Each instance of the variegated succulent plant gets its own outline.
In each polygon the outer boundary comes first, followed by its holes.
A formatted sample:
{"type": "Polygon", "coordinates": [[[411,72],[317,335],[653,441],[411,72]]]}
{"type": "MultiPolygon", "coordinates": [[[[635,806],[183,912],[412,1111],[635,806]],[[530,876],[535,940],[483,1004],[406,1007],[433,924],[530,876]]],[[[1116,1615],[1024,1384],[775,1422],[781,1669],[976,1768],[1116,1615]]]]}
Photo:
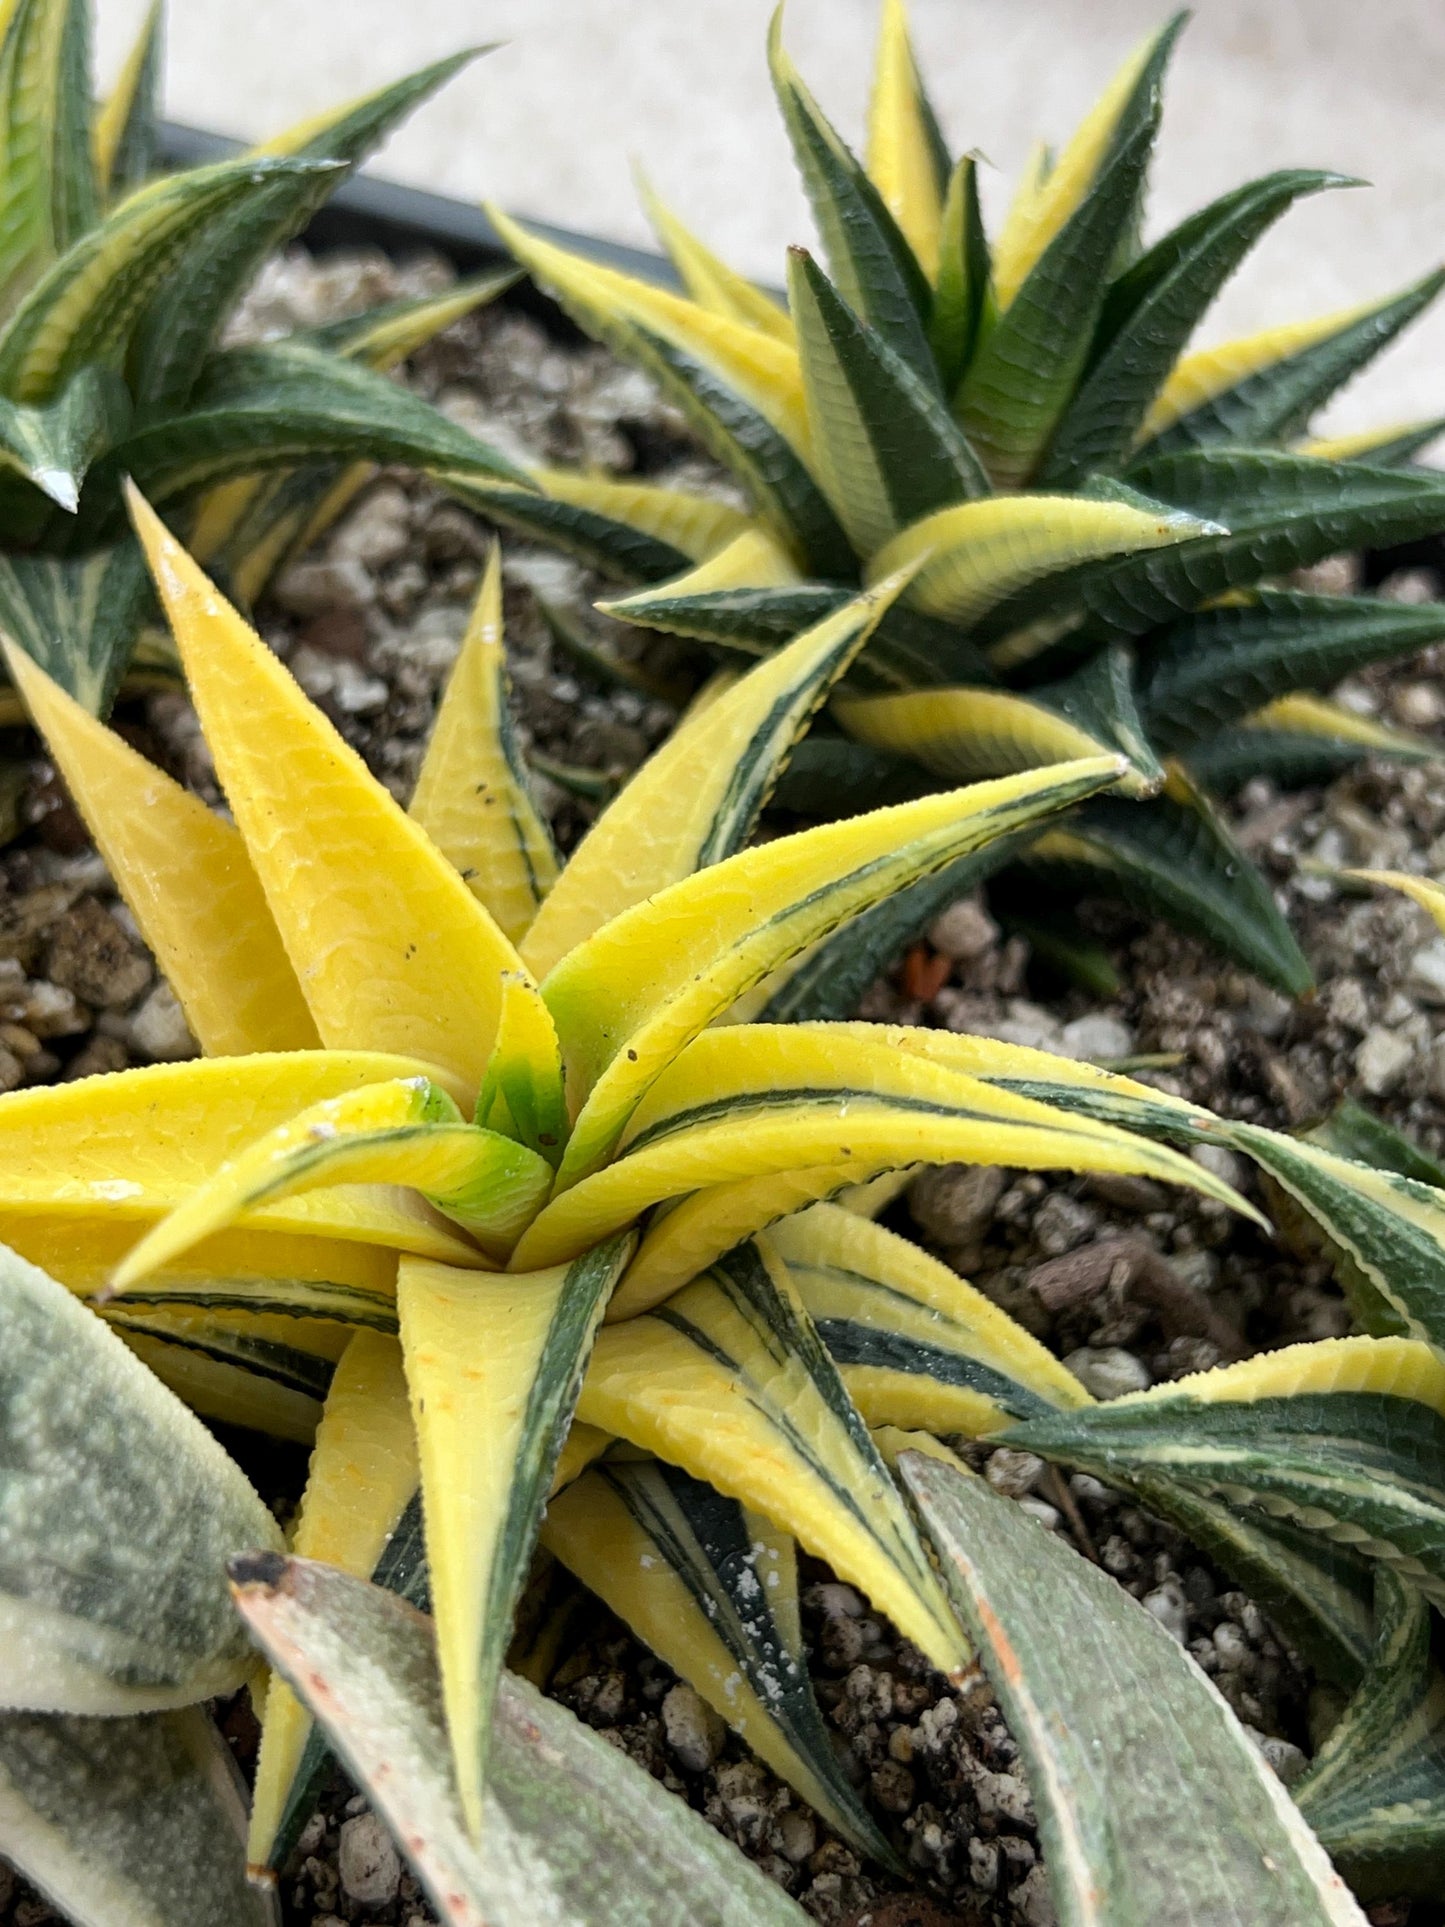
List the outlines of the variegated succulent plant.
{"type": "MultiPolygon", "coordinates": [[[[496,557],[440,709],[410,812],[403,812],[138,496],[132,505],[235,824],[178,788],[9,644],[9,669],[207,1055],[0,1098],[0,1240],[89,1302],[140,1359],[202,1414],[315,1445],[289,1564],[272,1550],[235,1568],[239,1602],[288,1681],[268,1690],[251,1830],[252,1861],[273,1867],[298,1835],[328,1757],[302,1699],[376,1793],[448,1923],[531,1922],[517,1866],[556,1883],[558,1921],[673,1920],[597,1880],[566,1806],[581,1776],[628,1808],[612,1849],[646,1860],[647,1822],[585,1749],[573,1760],[502,1666],[538,1535],[860,1851],[888,1865],[893,1849],[839,1765],[808,1681],[797,1603],[797,1547],[829,1561],[946,1672],[966,1666],[979,1631],[1023,1724],[1042,1649],[1017,1598],[1020,1663],[981,1609],[948,1519],[973,1501],[908,1456],[947,1436],[1003,1436],[1131,1486],[1251,1583],[1296,1637],[1348,1686],[1394,1664],[1395,1626],[1444,1594],[1445,1196],[1310,1143],[1224,1120],[1113,1073],[988,1039],[884,1025],[757,1023],[751,1013],[791,957],[904,888],[1118,780],[1123,759],[1103,756],[1015,774],[750,846],[752,824],[811,713],[856,658],[902,584],[878,584],[745,673],[721,678],[561,865],[532,800],[507,711],[496,557]],[[1393,1335],[1308,1345],[1101,1408],[1041,1345],[943,1264],[871,1218],[916,1164],[979,1159],[1030,1168],[1148,1173],[1252,1209],[1172,1138],[1252,1156],[1349,1254],[1393,1335]],[[432,1604],[440,1684],[417,1623],[359,1581],[432,1604]],[[936,1566],[891,1467],[903,1465],[943,1557],[936,1566]],[[1377,1624],[1368,1581],[1383,1566],[1401,1586],[1377,1624]]],[[[1239,1784],[1261,1852],[1200,1879],[1201,1905],[1237,1890],[1239,1918],[1358,1920],[1253,1769],[1239,1784]],[[1304,1872],[1256,1899],[1260,1868],[1296,1867],[1304,1872]]],[[[1411,1852],[1443,1822],[1445,1801],[1410,1747],[1380,1776],[1341,1740],[1328,1811],[1355,1815],[1380,1866],[1396,1867],[1398,1783],[1413,1773],[1411,1852]]],[[[85,1559],[53,1514],[46,1556],[4,1583],[45,1624],[51,1574],[85,1559]]],[[[1094,1863],[1065,1850],[1079,1812],[1048,1794],[1062,1846],[1049,1865],[1066,1919],[1080,1918],[1094,1863]]],[[[794,1920],[790,1902],[744,1883],[716,1919],[794,1920]]],[[[1433,1706],[1413,1634],[1401,1704],[1433,1706]]],[[[997,1579],[1030,1559],[999,1523],[997,1579]]]]}
{"type": "MultiPolygon", "coordinates": [[[[539,498],[488,487],[491,509],[637,587],[602,607],[625,619],[700,639],[722,652],[765,653],[856,591],[904,566],[916,571],[832,705],[841,734],[814,734],[784,795],[808,813],[865,807],[880,797],[1110,749],[1130,759],[1127,782],[1031,839],[1022,860],[1048,877],[1016,893],[1037,923],[1074,887],[1119,891],[1207,938],[1289,993],[1308,987],[1310,973],[1262,875],[1234,844],[1207,798],[1257,774],[1288,782],[1339,769],[1368,753],[1429,758],[1439,747],[1362,718],[1321,694],[1358,666],[1412,652],[1445,634],[1441,605],[1414,607],[1291,586],[1288,572],[1342,550],[1394,543],[1445,527],[1445,482],[1408,461],[1441,426],[1437,421],[1339,440],[1309,440],[1311,416],[1436,296],[1438,272],[1386,300],[1192,352],[1187,344],[1218,290],[1257,239],[1301,197],[1352,183],[1329,173],[1290,168],[1225,194],[1146,247],[1138,238],[1163,76],[1179,19],[1134,53],[1062,152],[1040,148],[996,233],[986,236],[973,156],[951,161],[915,65],[900,0],[886,0],[863,166],[824,116],[786,55],[776,17],[768,45],[773,81],[829,266],[793,250],[785,305],[732,272],[660,204],[650,209],[686,294],[616,273],[497,216],[512,251],[582,327],[653,374],[744,492],[746,510],[679,491],[539,468],[539,498]]],[[[841,1015],[817,983],[777,1014],[841,1015]]]]}
{"type": "MultiPolygon", "coordinates": [[[[133,656],[151,608],[145,568],[125,522],[119,483],[129,473],[185,524],[195,545],[245,599],[255,595],[295,542],[327,521],[376,461],[395,460],[431,470],[515,476],[509,463],[385,373],[438,330],[494,296],[511,278],[499,272],[263,346],[223,347],[223,325],[264,260],[297,231],[359,161],[471,56],[449,58],[375,94],[319,116],[232,160],[154,179],[161,22],[153,10],[109,100],[92,110],[88,56],[90,0],[13,0],[0,22],[0,622],[90,710],[104,715],[133,656]]],[[[151,674],[176,674],[157,631],[151,674]]],[[[0,691],[0,713],[17,720],[14,693],[0,691]]]]}

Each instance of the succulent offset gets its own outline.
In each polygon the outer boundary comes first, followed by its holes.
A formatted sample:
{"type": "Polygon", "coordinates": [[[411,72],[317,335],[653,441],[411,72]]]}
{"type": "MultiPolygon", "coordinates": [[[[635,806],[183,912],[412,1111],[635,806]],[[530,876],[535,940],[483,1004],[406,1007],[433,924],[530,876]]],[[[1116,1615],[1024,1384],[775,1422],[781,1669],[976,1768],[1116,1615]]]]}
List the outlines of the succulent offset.
{"type": "MultiPolygon", "coordinates": [[[[1382,1563],[1430,1600],[1445,1593],[1445,1482],[1429,1466],[1445,1424],[1445,1197],[1083,1064],[983,1038],[868,1024],[765,1025],[749,1015],[790,957],[897,891],[1117,780],[1123,759],[1103,756],[1009,776],[749,847],[750,828],[810,714],[857,656],[899,583],[866,592],[749,671],[718,682],[561,865],[530,795],[506,704],[499,563],[494,555],[406,814],[138,497],[132,504],[236,827],[170,782],[9,644],[10,671],[208,1056],[0,1098],[0,1239],[91,1303],[142,1360],[204,1415],[316,1444],[292,1550],[432,1605],[451,1754],[458,1854],[517,1797],[514,1740],[490,1792],[488,1741],[504,1655],[538,1535],[857,1848],[886,1865],[892,1849],[838,1764],[808,1682],[796,1604],[798,1545],[829,1561],[946,1672],[966,1665],[970,1645],[889,1465],[938,1435],[1005,1436],[1069,1463],[1102,1465],[1261,1589],[1292,1634],[1348,1686],[1371,1664],[1370,1566],[1382,1563]],[[1223,1144],[1258,1160],[1353,1256],[1392,1335],[1305,1346],[1101,1408],[1044,1348],[939,1261],[872,1221],[910,1166],[945,1160],[1152,1174],[1249,1207],[1166,1140],[1223,1144]]],[[[250,1850],[261,1866],[283,1857],[315,1800],[327,1752],[299,1702],[275,1683],[267,1697],[250,1850]]],[[[302,1663],[277,1617],[305,1573],[266,1561],[236,1569],[246,1611],[334,1731],[346,1682],[302,1663]]],[[[403,1672],[424,1665],[410,1634],[375,1632],[403,1672]]],[[[73,1558],[61,1517],[46,1525],[61,1566],[73,1558]]],[[[340,1740],[359,1773],[377,1765],[360,1740],[340,1740]]],[[[520,1715],[510,1687],[495,1732],[520,1715]]]]}
{"type": "Polygon", "coordinates": [[[1257,774],[1289,783],[1339,769],[1368,754],[1433,758],[1438,746],[1361,716],[1321,694],[1362,665],[1415,652],[1445,632],[1439,604],[1416,607],[1290,586],[1289,572],[1345,549],[1388,546],[1445,527],[1445,481],[1410,462],[1439,421],[1334,440],[1309,439],[1313,414],[1436,296],[1439,272],[1385,300],[1196,351],[1187,344],[1216,293],[1256,240],[1301,197],[1354,183],[1321,171],[1286,169],[1225,194],[1147,247],[1139,238],[1146,177],[1177,20],[1135,52],[1062,152],[1039,149],[996,234],[985,235],[973,156],[952,163],[915,65],[900,0],[886,0],[863,166],[828,122],[787,57],[776,16],[768,49],[774,85],[825,250],[827,272],[803,249],[790,253],[786,307],[727,268],[662,205],[650,209],[686,294],[616,273],[497,216],[514,254],[582,327],[651,373],[747,496],[746,512],[684,492],[551,469],[533,471],[540,497],[489,485],[474,493],[494,512],[573,550],[634,589],[602,605],[621,618],[700,639],[723,654],[766,652],[857,590],[907,565],[916,571],[832,705],[843,736],[815,734],[782,795],[802,810],[836,813],[877,799],[1106,749],[1128,756],[1127,783],[1034,838],[1015,900],[1044,925],[1075,887],[1120,891],[1206,937],[1290,993],[1309,987],[1309,971],[1261,873],[1235,845],[1208,800],[1257,774]]]}
{"type": "MultiPolygon", "coordinates": [[[[511,278],[502,272],[262,346],[223,346],[223,328],[254,275],[407,112],[458,71],[470,55],[444,60],[392,86],[319,116],[236,158],[154,179],[161,22],[154,8],[108,102],[91,108],[88,0],[14,0],[0,27],[0,620],[92,712],[105,714],[152,615],[146,573],[125,521],[119,483],[130,474],[184,523],[198,549],[249,601],[298,541],[326,523],[377,461],[396,460],[427,470],[516,477],[509,463],[385,374],[441,328],[494,296],[511,278]]],[[[175,664],[154,627],[139,670],[174,679],[175,664]]],[[[11,691],[0,691],[0,715],[13,724],[21,714],[11,691]]]]}

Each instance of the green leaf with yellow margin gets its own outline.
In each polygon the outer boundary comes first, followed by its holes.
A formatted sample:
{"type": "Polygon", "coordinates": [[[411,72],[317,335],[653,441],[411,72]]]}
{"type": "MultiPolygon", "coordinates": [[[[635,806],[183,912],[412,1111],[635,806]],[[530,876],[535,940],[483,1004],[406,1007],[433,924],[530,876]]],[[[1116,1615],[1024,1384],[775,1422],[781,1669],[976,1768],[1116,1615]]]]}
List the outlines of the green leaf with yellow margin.
{"type": "Polygon", "coordinates": [[[911,43],[903,0],[883,0],[868,117],[866,173],[912,249],[926,278],[933,282],[937,275],[944,202],[950,175],[950,163],[943,137],[920,74],[911,43]]]}
{"type": "Polygon", "coordinates": [[[1438,1871],[1445,1851],[1445,1673],[1433,1652],[1431,1612],[1421,1595],[1383,1567],[1376,1570],[1377,1634],[1371,1665],[1341,1717],[1317,1753],[1307,1774],[1291,1789],[1302,1813],[1362,1898],[1407,1892],[1428,1896],[1438,1890],[1438,1871]]]}
{"type": "Polygon", "coordinates": [[[16,295],[95,222],[97,194],[90,144],[89,0],[11,0],[0,21],[0,177],[6,184],[0,215],[0,291],[5,309],[13,306],[16,295]]]}
{"type": "Polygon", "coordinates": [[[400,1335],[419,1446],[427,1554],[447,1717],[461,1806],[474,1838],[480,1835],[494,1694],[542,1513],[605,1302],[631,1252],[631,1238],[624,1234],[588,1250],[572,1262],[528,1273],[487,1276],[422,1261],[404,1260],[397,1279],[400,1335]]]}
{"type": "Polygon", "coordinates": [[[232,1573],[238,1608],[272,1661],[304,1697],[400,1842],[446,1927],[607,1927],[671,1927],[680,1902],[717,1927],[803,1927],[805,1918],[794,1902],[685,1805],[571,1714],[510,1673],[500,1680],[485,1804],[485,1852],[479,1850],[465,1821],[451,1774],[433,1641],[427,1621],[391,1596],[319,1563],[266,1557],[234,1561],[232,1573]]]}
{"type": "Polygon", "coordinates": [[[541,1532],[542,1543],[718,1712],[752,1749],[858,1850],[884,1865],[896,1865],[892,1850],[841,1767],[810,1682],[799,1617],[796,1548],[788,1534],[673,1465],[618,1459],[597,1466],[552,1500],[541,1532]]]}
{"type": "Polygon", "coordinates": [[[1039,1812],[1041,1844],[1055,1907],[1063,1927],[1099,1927],[1124,1920],[1169,1921],[1173,1927],[1213,1927],[1226,1918],[1273,1927],[1364,1927],[1364,1917],[1280,1783],[1218,1692],[1165,1629],[1117,1584],[978,1478],[919,1451],[903,1451],[898,1466],[937,1547],[955,1604],[977,1641],[980,1659],[1022,1751],[1039,1812]]]}
{"type": "Polygon", "coordinates": [[[1421,734],[1388,728],[1341,705],[1313,695],[1295,694],[1278,698],[1231,729],[1188,748],[1183,755],[1192,776],[1200,785],[1216,793],[1230,794],[1255,776],[1266,776],[1283,787],[1322,782],[1372,756],[1411,764],[1438,760],[1445,752],[1437,741],[1421,734]]]}
{"type": "Polygon", "coordinates": [[[0,628],[91,715],[104,715],[110,708],[152,601],[143,563],[133,543],[123,542],[76,559],[37,554],[11,554],[0,557],[0,628]]]}
{"type": "Polygon", "coordinates": [[[153,1],[131,46],[114,87],[95,114],[92,129],[92,146],[96,180],[102,196],[113,200],[142,185],[157,170],[158,150],[157,136],[162,72],[164,25],[162,0],[153,1]]]}
{"type": "Polygon", "coordinates": [[[1300,1345],[1178,1380],[1080,1412],[1035,1419],[1002,1435],[1009,1443],[1094,1473],[1111,1484],[1129,1486],[1135,1472],[1285,1520],[1386,1563],[1438,1605],[1445,1595],[1445,1366],[1429,1347],[1412,1339],[1356,1337],[1300,1345]]]}
{"type": "Polygon", "coordinates": [[[990,252],[984,228],[978,189],[976,156],[961,158],[950,179],[943,210],[937,276],[929,322],[930,341],[946,395],[953,397],[983,329],[996,319],[992,288],[990,252]]]}

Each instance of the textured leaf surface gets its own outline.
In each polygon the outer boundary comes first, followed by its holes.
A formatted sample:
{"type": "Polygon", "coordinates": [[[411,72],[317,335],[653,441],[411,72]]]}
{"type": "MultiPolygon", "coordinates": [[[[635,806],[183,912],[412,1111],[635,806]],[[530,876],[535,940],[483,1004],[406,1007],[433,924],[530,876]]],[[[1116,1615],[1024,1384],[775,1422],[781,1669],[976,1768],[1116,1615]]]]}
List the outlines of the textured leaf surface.
{"type": "Polygon", "coordinates": [[[1193,787],[1174,774],[1165,793],[1143,810],[1128,802],[1092,801],[1032,845],[1025,860],[1050,872],[1058,867],[1086,890],[1103,888],[1149,908],[1231,954],[1262,978],[1290,995],[1301,994],[1312,986],[1311,972],[1263,876],[1239,849],[1225,827],[1193,787]]]}
{"type": "Polygon", "coordinates": [[[912,522],[957,501],[988,493],[988,478],[936,389],[851,311],[804,250],[793,249],[789,258],[790,307],[795,319],[813,454],[813,467],[856,551],[867,556],[912,522]]]}
{"type": "Polygon", "coordinates": [[[74,560],[35,554],[13,554],[0,557],[0,623],[8,635],[92,715],[107,713],[136,645],[141,624],[151,601],[143,563],[135,545],[126,543],[74,560]]]}
{"type": "Polygon", "coordinates": [[[656,1654],[699,1692],[759,1756],[865,1856],[891,1864],[892,1852],[840,1765],[811,1687],[800,1627],[795,1546],[788,1535],[674,1466],[621,1461],[595,1468],[551,1502],[541,1542],[615,1611],[656,1654]]]}
{"type": "Polygon", "coordinates": [[[474,1836],[480,1836],[494,1693],[541,1516],[605,1300],[631,1248],[619,1238],[551,1271],[493,1278],[405,1260],[397,1277],[400,1332],[419,1443],[428,1563],[449,1732],[461,1803],[474,1836]]]}
{"type": "Polygon", "coordinates": [[[1111,1483],[1128,1483],[1135,1468],[1193,1491],[1264,1511],[1388,1564],[1437,1602],[1445,1598],[1445,1486],[1439,1473],[1445,1448],[1445,1367],[1427,1346],[1410,1339],[1355,1337],[1298,1345],[1074,1413],[1033,1420],[1007,1434],[1011,1443],[1095,1472],[1111,1483]]]}
{"type": "Polygon", "coordinates": [[[223,599],[138,496],[135,512],[183,658],[221,781],[324,1042],[364,1038],[369,1048],[396,1046],[449,1067],[468,1093],[489,1080],[502,1091],[521,1132],[532,1141],[562,1132],[560,1067],[550,1018],[513,948],[452,867],[386,792],[257,635],[223,599]]]}
{"type": "Polygon", "coordinates": [[[892,807],[840,825],[823,826],[729,858],[616,917],[550,973],[544,988],[579,1096],[586,1096],[562,1170],[572,1180],[595,1168],[650,1085],[686,1042],[761,978],[872,904],[958,858],[1111,782],[1119,771],[1116,760],[1099,757],[892,807]],[[635,959],[653,950],[655,967],[639,981],[635,959]],[[653,949],[665,932],[666,950],[653,949]]]}
{"type": "Polygon", "coordinates": [[[163,52],[163,24],[160,0],[154,0],[129,50],[113,90],[96,112],[91,138],[98,188],[113,197],[139,186],[155,171],[157,122],[163,52]]]}
{"type": "Polygon", "coordinates": [[[409,811],[491,914],[506,938],[519,942],[557,878],[559,865],[548,827],[533,798],[509,707],[502,619],[500,548],[493,547],[462,646],[437,713],[409,811]]]}
{"type": "Polygon", "coordinates": [[[243,1795],[229,1749],[205,1712],[191,1708],[123,1719],[17,1713],[0,1714],[0,1850],[78,1927],[269,1927],[277,1919],[274,1902],[247,1885],[242,1845],[245,1823],[243,1795]]]}
{"type": "Polygon", "coordinates": [[[919,1452],[904,1452],[899,1466],[937,1544],[949,1583],[1028,1765],[1055,1907],[1065,1927],[1098,1927],[1127,1920],[1177,1923],[1179,1927],[1363,1926],[1364,1916],[1226,1703],[1161,1625],[1103,1573],[985,1484],[919,1452]]]}
{"type": "Polygon", "coordinates": [[[696,871],[732,856],[747,840],[778,773],[810,717],[864,645],[889,597],[885,592],[856,598],[739,680],[697,716],[683,722],[600,817],[569,860],[559,884],[520,946],[529,968],[542,977],[609,920],[696,871]]]}
{"type": "Polygon", "coordinates": [[[89,141],[89,9],[83,0],[15,0],[0,18],[0,173],[6,187],[0,211],[0,282],[10,291],[27,283],[91,224],[96,214],[96,186],[89,141]]]}
{"type": "Polygon", "coordinates": [[[951,1673],[966,1663],[966,1648],[902,1500],[780,1262],[756,1244],[745,1244],[654,1313],[602,1328],[577,1409],[583,1420],[638,1444],[774,1521],[854,1584],[943,1670],[951,1673]]]}
{"type": "Polygon", "coordinates": [[[69,1291],[0,1247],[0,1289],[5,1335],[0,1377],[3,1465],[0,1481],[0,1704],[41,1710],[106,1715],[177,1706],[237,1688],[250,1668],[220,1581],[224,1559],[241,1546],[280,1544],[274,1520],[241,1473],[211,1437],[69,1291]]]}
{"type": "Polygon", "coordinates": [[[1371,1664],[1356,1692],[1294,1792],[1303,1814],[1359,1892],[1367,1897],[1404,1890],[1426,1895],[1435,1892],[1445,1841],[1445,1677],[1432,1653],[1431,1612],[1422,1597],[1383,1568],[1377,1579],[1377,1633],[1371,1664]]]}
{"type": "Polygon", "coordinates": [[[903,0],[886,0],[882,10],[868,118],[866,172],[916,256],[925,276],[932,280],[937,273],[940,227],[950,167],[943,137],[924,86],[911,45],[903,0]]]}
{"type": "Polygon", "coordinates": [[[534,1927],[540,1916],[552,1927],[681,1927],[690,1920],[716,1927],[802,1927],[803,1915],[792,1901],[683,1804],[565,1710],[510,1674],[499,1683],[486,1807],[486,1850],[480,1853],[468,1833],[449,1771],[433,1645],[427,1623],[401,1603],[347,1576],[305,1561],[240,1561],[235,1568],[237,1604],[274,1663],[293,1680],[401,1842],[446,1927],[534,1927]]]}
{"type": "Polygon", "coordinates": [[[858,1408],[870,1424],[975,1436],[997,1429],[1006,1414],[1021,1418],[1088,1402],[1082,1387],[1039,1342],[952,1270],[905,1239],[836,1204],[821,1203],[772,1227],[769,1242],[786,1264],[804,1304],[858,1408]]]}

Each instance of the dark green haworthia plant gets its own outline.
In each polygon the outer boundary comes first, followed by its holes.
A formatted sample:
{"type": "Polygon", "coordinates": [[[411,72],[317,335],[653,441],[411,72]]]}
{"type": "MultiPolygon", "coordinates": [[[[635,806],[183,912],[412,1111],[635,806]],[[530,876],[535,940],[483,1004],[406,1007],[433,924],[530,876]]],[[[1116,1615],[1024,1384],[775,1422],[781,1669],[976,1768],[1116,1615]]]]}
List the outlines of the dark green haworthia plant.
{"type": "MultiPolygon", "coordinates": [[[[887,0],[863,165],[814,102],[772,27],[771,74],[828,263],[793,250],[785,306],[729,270],[664,207],[651,208],[686,297],[600,266],[498,217],[513,253],[585,329],[652,373],[746,493],[746,513],[681,492],[539,468],[537,496],[486,483],[476,499],[633,586],[605,606],[616,616],[695,638],[732,657],[769,651],[867,583],[906,567],[913,578],[832,705],[839,733],[805,746],[779,800],[824,799],[831,815],[951,780],[1018,769],[1107,747],[1130,759],[1128,785],[1033,839],[1025,861],[1057,887],[1116,890],[1214,942],[1282,989],[1302,992],[1311,975],[1262,875],[1235,845],[1209,800],[1255,774],[1291,782],[1335,771],[1370,753],[1425,759],[1437,747],[1355,715],[1322,694],[1359,666],[1411,653],[1445,634],[1445,612],[1290,587],[1289,572],[1342,550],[1401,542],[1445,527],[1445,482],[1408,462],[1440,424],[1312,441],[1311,416],[1436,296],[1438,273],[1385,300],[1190,353],[1187,343],[1222,285],[1258,238],[1300,198],[1356,183],[1320,170],[1284,169],[1224,195],[1146,247],[1137,237],[1165,70],[1180,19],[1135,52],[1062,152],[1040,151],[996,233],[985,234],[973,156],[952,162],[919,77],[899,0],[887,0]]],[[[801,1003],[810,1015],[846,1015],[847,971],[835,1005],[816,983],[801,1003]]],[[[881,920],[867,934],[878,955],[897,937],[881,920]]]]}
{"type": "MultiPolygon", "coordinates": [[[[389,378],[385,372],[439,329],[497,294],[511,277],[498,272],[322,330],[255,347],[224,348],[222,329],[253,275],[408,112],[466,64],[464,53],[312,120],[235,159],[158,178],[156,138],[161,22],[153,10],[109,100],[91,107],[89,0],[13,0],[0,23],[0,625],[90,709],[103,715],[133,658],[151,607],[143,565],[120,508],[120,480],[131,474],[168,508],[240,594],[253,597],[296,541],[315,531],[358,484],[354,464],[382,460],[526,485],[503,458],[389,378]]],[[[163,650],[146,654],[150,674],[178,673],[163,650]]],[[[15,722],[19,705],[2,691],[0,716],[15,722]]]]}

